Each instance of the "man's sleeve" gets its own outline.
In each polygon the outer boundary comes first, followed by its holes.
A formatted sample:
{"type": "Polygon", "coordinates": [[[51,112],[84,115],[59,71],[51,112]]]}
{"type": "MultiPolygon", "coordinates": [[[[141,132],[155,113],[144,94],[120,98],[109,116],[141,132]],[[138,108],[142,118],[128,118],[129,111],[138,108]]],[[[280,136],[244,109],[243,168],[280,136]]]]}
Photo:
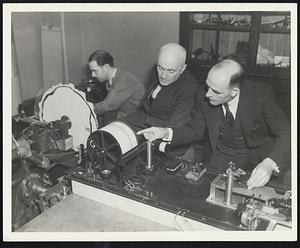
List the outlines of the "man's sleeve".
{"type": "Polygon", "coordinates": [[[203,89],[200,87],[195,97],[194,104],[192,111],[192,117],[190,121],[182,127],[176,128],[173,129],[173,138],[171,144],[173,146],[181,145],[186,144],[190,144],[198,141],[201,140],[205,130],[206,126],[205,119],[203,114],[202,105],[202,100],[205,94],[203,89]]]}
{"type": "Polygon", "coordinates": [[[278,105],[275,98],[275,94],[274,90],[270,87],[265,99],[266,99],[262,107],[262,114],[265,121],[269,127],[271,131],[275,136],[275,143],[271,152],[268,157],[270,158],[280,167],[287,164],[290,159],[291,140],[290,139],[290,124],[286,117],[286,116],[282,109],[278,105]]]}
{"type": "Polygon", "coordinates": [[[191,118],[191,111],[193,107],[194,101],[195,92],[197,91],[197,85],[194,86],[196,87],[190,87],[183,89],[176,102],[176,105],[172,114],[171,118],[168,123],[169,128],[170,127],[179,127],[183,124],[187,122],[187,120],[191,118]]]}
{"type": "Polygon", "coordinates": [[[105,99],[101,102],[97,103],[94,105],[95,111],[97,114],[101,114],[105,112],[115,110],[117,109],[130,98],[131,95],[136,91],[134,82],[129,80],[130,79],[125,79],[127,80],[115,82],[112,89],[110,90],[105,99]]]}

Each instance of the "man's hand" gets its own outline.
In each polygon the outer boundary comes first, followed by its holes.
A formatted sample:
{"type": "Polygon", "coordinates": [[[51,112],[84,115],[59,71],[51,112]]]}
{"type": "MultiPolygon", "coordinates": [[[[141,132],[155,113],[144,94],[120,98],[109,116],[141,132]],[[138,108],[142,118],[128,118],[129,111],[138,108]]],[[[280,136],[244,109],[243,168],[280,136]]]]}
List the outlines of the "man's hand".
{"type": "Polygon", "coordinates": [[[151,128],[144,129],[137,132],[137,135],[139,135],[143,134],[145,138],[146,139],[151,142],[152,142],[158,139],[163,139],[163,138],[167,139],[169,135],[169,133],[168,128],[153,127],[149,127],[151,128]]]}
{"type": "Polygon", "coordinates": [[[275,162],[271,159],[270,158],[266,158],[260,163],[256,166],[252,172],[251,176],[247,182],[247,185],[249,189],[251,189],[255,187],[260,187],[265,185],[269,180],[271,176],[272,172],[277,166],[275,162]]]}

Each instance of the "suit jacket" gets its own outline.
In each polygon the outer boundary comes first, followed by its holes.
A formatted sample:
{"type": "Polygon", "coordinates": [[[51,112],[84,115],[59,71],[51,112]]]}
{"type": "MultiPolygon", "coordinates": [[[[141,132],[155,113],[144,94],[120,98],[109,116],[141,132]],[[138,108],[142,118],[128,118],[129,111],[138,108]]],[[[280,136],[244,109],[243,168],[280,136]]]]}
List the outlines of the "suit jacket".
{"type": "Polygon", "coordinates": [[[150,104],[151,95],[153,91],[158,85],[158,79],[156,75],[155,79],[149,87],[143,102],[144,111],[146,114],[145,120],[145,124],[150,126],[178,127],[188,122],[191,118],[191,110],[193,106],[194,102],[194,97],[196,92],[199,85],[196,79],[186,70],[185,70],[176,81],[171,84],[167,86],[163,86],[158,94],[154,100],[150,104]]]}
{"type": "MultiPolygon", "coordinates": [[[[272,142],[270,152],[265,156],[274,160],[278,166],[285,167],[290,159],[290,124],[281,108],[277,104],[274,91],[271,86],[263,83],[259,83],[248,80],[244,80],[240,88],[240,95],[237,112],[240,117],[242,131],[248,148],[256,148],[272,142]]],[[[173,134],[172,145],[176,145],[198,141],[202,139],[205,130],[207,129],[211,148],[214,150],[218,141],[219,129],[219,108],[222,106],[212,106],[206,97],[204,89],[200,88],[196,97],[191,120],[188,124],[180,128],[175,128],[173,134]]]]}
{"type": "Polygon", "coordinates": [[[115,76],[112,81],[112,85],[110,86],[106,83],[108,94],[104,100],[95,104],[94,107],[96,114],[101,115],[106,112],[111,111],[117,110],[117,118],[121,118],[135,112],[139,108],[140,104],[145,92],[145,86],[136,76],[129,72],[125,71],[120,68],[118,68],[115,76]]]}

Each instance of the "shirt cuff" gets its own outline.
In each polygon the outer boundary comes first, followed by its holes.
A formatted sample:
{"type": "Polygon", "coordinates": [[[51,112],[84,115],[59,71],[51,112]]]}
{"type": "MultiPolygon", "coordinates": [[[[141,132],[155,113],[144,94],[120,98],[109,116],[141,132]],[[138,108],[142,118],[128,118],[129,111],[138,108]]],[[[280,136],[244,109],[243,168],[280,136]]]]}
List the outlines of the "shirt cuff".
{"type": "Polygon", "coordinates": [[[276,163],[273,159],[269,158],[270,160],[270,164],[272,168],[272,170],[279,173],[279,171],[280,173],[279,168],[276,163]]]}
{"type": "Polygon", "coordinates": [[[171,128],[167,128],[168,130],[168,137],[167,138],[163,138],[164,142],[165,141],[171,142],[173,137],[173,130],[171,128]]]}
{"type": "Polygon", "coordinates": [[[166,142],[161,142],[159,145],[159,151],[164,152],[165,152],[165,148],[168,143],[166,142]]]}

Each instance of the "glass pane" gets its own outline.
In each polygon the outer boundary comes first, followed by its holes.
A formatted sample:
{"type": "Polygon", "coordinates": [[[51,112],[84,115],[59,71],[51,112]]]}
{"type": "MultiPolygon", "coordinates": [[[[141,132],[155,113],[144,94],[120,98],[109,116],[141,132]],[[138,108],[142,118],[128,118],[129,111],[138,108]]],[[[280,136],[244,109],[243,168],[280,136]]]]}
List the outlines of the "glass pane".
{"type": "Polygon", "coordinates": [[[216,61],[217,59],[215,49],[216,35],[216,31],[204,30],[193,30],[192,49],[191,54],[191,58],[193,59],[197,59],[209,61],[216,61]]]}
{"type": "Polygon", "coordinates": [[[221,31],[220,34],[219,53],[220,59],[231,58],[236,60],[240,63],[244,65],[247,64],[248,55],[249,39],[249,33],[247,32],[235,32],[221,31]]]}
{"type": "Polygon", "coordinates": [[[290,16],[288,15],[273,15],[271,16],[261,16],[261,29],[264,30],[290,30],[290,16]]]}
{"type": "Polygon", "coordinates": [[[259,65],[279,67],[289,67],[290,65],[290,35],[288,34],[266,33],[261,33],[260,36],[256,63],[259,65]]]}
{"type": "Polygon", "coordinates": [[[229,26],[227,27],[244,28],[250,28],[251,26],[251,15],[245,15],[227,14],[222,14],[221,17],[221,25],[224,27],[229,26]]]}
{"type": "Polygon", "coordinates": [[[191,23],[198,24],[214,25],[218,24],[218,15],[213,13],[194,13],[196,14],[191,14],[190,17],[191,23]]]}

